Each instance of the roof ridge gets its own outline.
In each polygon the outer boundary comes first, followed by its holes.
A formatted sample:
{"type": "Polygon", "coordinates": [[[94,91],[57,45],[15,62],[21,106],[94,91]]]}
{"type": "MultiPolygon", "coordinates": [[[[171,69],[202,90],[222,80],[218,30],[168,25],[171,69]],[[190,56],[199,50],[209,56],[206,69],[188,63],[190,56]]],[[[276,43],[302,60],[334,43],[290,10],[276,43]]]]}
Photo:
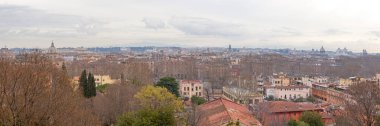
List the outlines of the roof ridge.
{"type": "Polygon", "coordinates": [[[229,118],[233,121],[233,119],[230,113],[226,107],[225,103],[223,102],[223,98],[220,98],[221,102],[223,106],[227,112],[229,118]]]}
{"type": "Polygon", "coordinates": [[[217,98],[219,99],[215,99],[211,101],[206,102],[206,103],[199,105],[197,106],[200,107],[206,105],[207,103],[211,103],[219,100],[222,98],[217,98]]]}

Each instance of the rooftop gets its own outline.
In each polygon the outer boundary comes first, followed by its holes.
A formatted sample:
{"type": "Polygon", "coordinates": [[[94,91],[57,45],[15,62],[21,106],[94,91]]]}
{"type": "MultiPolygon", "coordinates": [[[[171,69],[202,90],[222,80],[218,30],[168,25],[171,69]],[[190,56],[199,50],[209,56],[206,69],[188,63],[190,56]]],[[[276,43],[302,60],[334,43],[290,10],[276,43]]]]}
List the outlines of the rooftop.
{"type": "Polygon", "coordinates": [[[261,106],[265,106],[264,110],[265,109],[268,109],[268,112],[272,113],[287,112],[305,111],[309,111],[320,110],[324,109],[319,105],[318,104],[306,103],[300,103],[284,101],[274,101],[270,102],[267,102],[261,103],[261,106]]]}
{"type": "Polygon", "coordinates": [[[232,121],[236,121],[239,120],[239,122],[245,125],[256,125],[260,126],[261,125],[259,121],[251,115],[248,109],[244,106],[240,105],[228,100],[223,98],[219,98],[219,99],[214,100],[204,104],[197,107],[196,112],[196,116],[199,120],[198,122],[197,120],[197,125],[202,126],[218,126],[232,121]]]}

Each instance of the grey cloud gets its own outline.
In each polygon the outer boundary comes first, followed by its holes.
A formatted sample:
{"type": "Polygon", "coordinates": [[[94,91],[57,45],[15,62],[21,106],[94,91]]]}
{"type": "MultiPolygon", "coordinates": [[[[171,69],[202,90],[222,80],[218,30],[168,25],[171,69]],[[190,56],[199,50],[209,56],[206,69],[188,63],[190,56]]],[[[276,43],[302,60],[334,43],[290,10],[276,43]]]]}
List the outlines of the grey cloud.
{"type": "Polygon", "coordinates": [[[161,29],[166,27],[166,26],[165,22],[158,18],[145,18],[142,20],[145,24],[146,28],[154,29],[156,30],[161,29]]]}
{"type": "Polygon", "coordinates": [[[348,34],[349,32],[338,29],[337,29],[332,28],[328,29],[322,32],[325,34],[328,35],[337,35],[348,34]]]}
{"type": "Polygon", "coordinates": [[[296,29],[288,27],[287,27],[283,26],[285,27],[275,28],[277,29],[272,29],[271,31],[274,36],[297,36],[302,35],[302,33],[296,29]]]}
{"type": "Polygon", "coordinates": [[[65,36],[87,35],[96,34],[101,27],[103,23],[94,19],[87,18],[79,16],[71,15],[56,14],[48,13],[42,10],[39,10],[24,6],[0,5],[0,31],[4,36],[4,34],[16,36],[17,35],[42,36],[62,36],[67,37],[65,36]]]}
{"type": "Polygon", "coordinates": [[[380,37],[380,31],[370,31],[371,34],[377,36],[375,37],[380,37]]]}
{"type": "Polygon", "coordinates": [[[191,35],[208,36],[212,36],[233,37],[240,37],[246,35],[247,33],[242,27],[242,26],[235,24],[216,21],[210,19],[204,18],[183,17],[174,17],[170,20],[170,24],[177,29],[185,33],[191,35]]]}

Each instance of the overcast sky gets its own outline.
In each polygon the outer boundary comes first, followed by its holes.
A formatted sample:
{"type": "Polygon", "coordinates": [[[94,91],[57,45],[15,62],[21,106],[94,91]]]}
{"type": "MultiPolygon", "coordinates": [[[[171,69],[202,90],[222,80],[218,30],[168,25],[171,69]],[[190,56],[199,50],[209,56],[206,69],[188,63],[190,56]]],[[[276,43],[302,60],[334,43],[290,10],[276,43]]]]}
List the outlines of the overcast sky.
{"type": "Polygon", "coordinates": [[[355,51],[366,49],[370,52],[380,52],[380,0],[374,0],[0,0],[0,47],[35,47],[44,48],[49,46],[53,39],[57,47],[104,46],[168,46],[199,47],[208,46],[227,47],[230,43],[233,47],[276,48],[319,49],[322,45],[329,50],[346,47],[355,51]]]}

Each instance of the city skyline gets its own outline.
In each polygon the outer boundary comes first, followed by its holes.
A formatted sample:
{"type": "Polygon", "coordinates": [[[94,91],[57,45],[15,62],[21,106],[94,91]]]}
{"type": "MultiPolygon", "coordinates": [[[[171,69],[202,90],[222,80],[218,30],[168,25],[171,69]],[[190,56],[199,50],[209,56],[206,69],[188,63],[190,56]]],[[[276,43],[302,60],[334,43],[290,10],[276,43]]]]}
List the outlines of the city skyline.
{"type": "Polygon", "coordinates": [[[259,48],[292,48],[308,50],[318,49],[322,46],[331,51],[345,47],[359,53],[364,49],[372,53],[377,53],[380,46],[380,17],[376,16],[376,12],[380,11],[376,6],[380,2],[369,0],[364,1],[352,0],[341,0],[333,1],[321,0],[317,1],[313,0],[307,1],[300,0],[292,1],[276,1],[272,0],[266,1],[245,1],[213,0],[203,1],[199,0],[189,1],[176,1],[172,0],[154,1],[143,0],[139,1],[127,1],[115,0],[111,1],[91,0],[76,1],[72,0],[61,1],[55,0],[35,0],[31,1],[21,0],[0,0],[0,46],[25,48],[47,48],[52,39],[60,47],[82,47],[135,46],[169,46],[192,47],[226,47],[230,44],[236,47],[259,48]]]}

